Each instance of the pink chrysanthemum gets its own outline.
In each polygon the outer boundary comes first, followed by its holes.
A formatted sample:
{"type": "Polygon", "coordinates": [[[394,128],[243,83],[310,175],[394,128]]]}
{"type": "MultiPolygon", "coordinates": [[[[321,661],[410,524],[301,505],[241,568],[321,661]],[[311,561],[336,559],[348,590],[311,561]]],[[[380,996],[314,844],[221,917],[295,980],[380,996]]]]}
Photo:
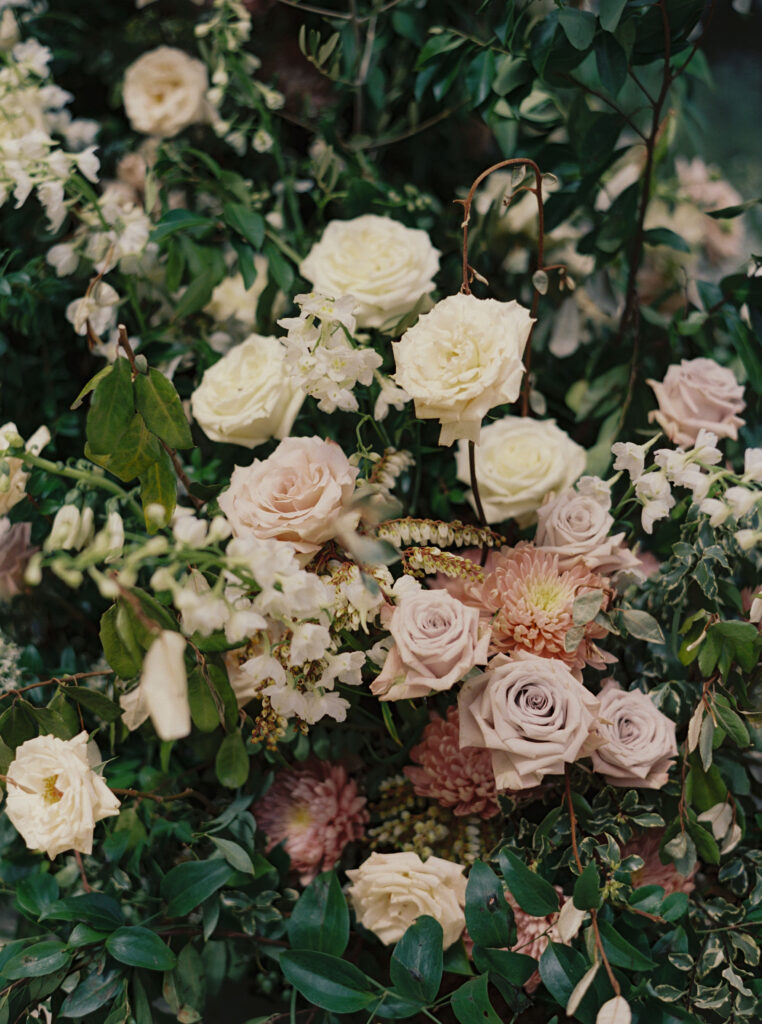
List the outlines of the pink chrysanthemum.
{"type": "Polygon", "coordinates": [[[595,647],[592,640],[606,635],[605,630],[593,622],[586,624],[583,638],[575,650],[567,651],[564,642],[567,632],[573,628],[573,605],[576,598],[592,590],[601,589],[604,594],[602,608],[607,606],[610,592],[608,580],[579,565],[560,573],[558,566],[558,556],[528,544],[520,544],[512,550],[505,549],[496,556],[494,569],[485,580],[483,591],[485,603],[496,613],[493,623],[492,648],[503,653],[521,648],[539,656],[562,660],[572,668],[580,669],[586,663],[602,668],[607,661],[615,660],[595,647]]]}
{"type": "Polygon", "coordinates": [[[468,747],[461,749],[459,745],[459,719],[457,707],[452,705],[448,710],[446,720],[434,712],[424,731],[421,743],[411,750],[410,757],[419,764],[403,769],[418,796],[434,799],[442,806],[452,809],[456,816],[478,815],[484,819],[494,817],[499,811],[490,754],[486,750],[468,747]]]}
{"type": "Polygon", "coordinates": [[[368,818],[365,797],[359,794],[356,782],[349,778],[343,765],[311,759],[302,766],[282,771],[266,794],[252,807],[258,824],[268,837],[268,851],[283,841],[293,868],[299,873],[302,884],[308,884],[318,873],[333,868],[348,843],[363,836],[368,818]]]}
{"type": "MultiPolygon", "coordinates": [[[[557,925],[560,911],[541,917],[535,917],[523,911],[510,893],[506,893],[506,898],[513,912],[517,933],[517,939],[512,950],[539,960],[550,942],[561,942],[561,937],[557,925]]],[[[528,993],[534,992],[540,984],[541,978],[537,969],[523,986],[528,993]]],[[[566,901],[562,890],[559,886],[554,886],[559,896],[561,907],[566,901]]]]}
{"type": "Polygon", "coordinates": [[[658,853],[665,830],[657,829],[642,833],[632,838],[622,849],[622,859],[635,854],[644,860],[643,867],[631,873],[631,884],[635,888],[651,885],[657,885],[663,888],[666,896],[676,892],[691,893],[695,887],[694,879],[700,865],[696,863],[690,874],[686,876],[679,873],[673,863],[663,864],[658,853]]]}

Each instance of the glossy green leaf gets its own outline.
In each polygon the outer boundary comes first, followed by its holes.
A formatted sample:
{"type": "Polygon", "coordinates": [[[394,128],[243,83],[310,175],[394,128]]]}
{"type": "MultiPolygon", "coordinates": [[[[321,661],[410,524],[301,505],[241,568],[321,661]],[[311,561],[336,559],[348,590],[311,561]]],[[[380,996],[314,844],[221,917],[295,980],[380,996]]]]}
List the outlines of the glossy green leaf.
{"type": "Polygon", "coordinates": [[[236,203],[226,203],[223,208],[223,217],[228,225],[257,250],[261,249],[265,236],[265,221],[261,214],[248,208],[242,204],[236,203]]]}
{"type": "Polygon", "coordinates": [[[215,768],[218,779],[223,786],[232,789],[238,788],[245,783],[249,775],[250,763],[243,738],[238,730],[225,736],[220,745],[215,760],[215,768]]]}
{"type": "Polygon", "coordinates": [[[617,932],[613,925],[606,921],[599,921],[599,929],[605,951],[612,965],[635,971],[649,971],[654,969],[658,966],[653,960],[630,943],[621,935],[617,932]]]}
{"type": "Polygon", "coordinates": [[[51,904],[44,913],[44,919],[80,922],[102,932],[112,931],[124,924],[124,915],[118,902],[108,895],[96,892],[92,892],[61,899],[51,904]]]}
{"type": "Polygon", "coordinates": [[[135,381],[136,404],[148,428],[172,449],[187,449],[193,446],[190,428],[178,394],[173,383],[165,375],[155,368],[151,368],[147,375],[139,374],[135,381]]]}
{"type": "Polygon", "coordinates": [[[58,1012],[63,1017],[80,1018],[93,1012],[103,1006],[117,994],[123,983],[123,977],[119,971],[110,971],[103,974],[94,973],[87,976],[64,1000],[58,1012]]]}
{"type": "Polygon", "coordinates": [[[289,941],[292,948],[309,950],[341,956],[346,948],[349,940],[349,913],[346,900],[335,872],[331,871],[318,875],[306,888],[295,905],[287,924],[289,941]]]}
{"type": "Polygon", "coordinates": [[[220,716],[209,686],[200,666],[196,666],[188,676],[188,697],[193,724],[202,732],[213,732],[220,724],[220,716]]]}
{"type": "Polygon", "coordinates": [[[106,948],[111,955],[121,963],[150,970],[163,971],[172,969],[177,961],[175,955],[166,943],[153,931],[141,926],[121,927],[110,934],[106,941],[106,948]]]}
{"type": "Polygon", "coordinates": [[[70,406],[70,410],[75,410],[82,405],[84,397],[96,388],[100,381],[110,374],[114,368],[114,364],[108,364],[100,370],[86,383],[77,396],[75,400],[70,406]]]}
{"type": "Polygon", "coordinates": [[[532,916],[541,917],[558,911],[559,907],[558,895],[552,885],[525,865],[515,854],[508,850],[501,850],[499,856],[500,868],[509,890],[521,909],[532,916]]]}
{"type": "Polygon", "coordinates": [[[605,31],[611,33],[615,31],[619,23],[621,16],[626,4],[626,0],[600,0],[599,7],[599,18],[601,26],[605,31]]]}
{"type": "Polygon", "coordinates": [[[559,1004],[565,1007],[575,987],[582,978],[589,966],[583,955],[571,947],[560,943],[550,942],[540,958],[539,965],[539,972],[544,985],[559,1004]]]}
{"type": "Polygon", "coordinates": [[[567,38],[573,47],[578,50],[586,50],[591,45],[595,32],[596,22],[595,17],[591,12],[581,11],[571,7],[566,7],[559,10],[558,20],[567,38]]]}
{"type": "Polygon", "coordinates": [[[110,455],[129,426],[134,414],[134,400],[130,366],[127,358],[119,357],[113,365],[113,371],[98,382],[94,390],[86,423],[87,440],[93,453],[110,455]]]}
{"type": "Polygon", "coordinates": [[[225,860],[236,870],[243,873],[254,874],[254,868],[251,858],[244,848],[231,840],[210,836],[210,840],[220,852],[225,860]]]}
{"type": "Polygon", "coordinates": [[[56,940],[46,940],[29,946],[22,952],[11,958],[2,968],[3,977],[13,980],[31,977],[39,977],[50,974],[65,966],[73,955],[63,942],[56,940]]]}
{"type": "Polygon", "coordinates": [[[452,1009],[460,1024],[502,1024],[501,1019],[496,1013],[490,1001],[487,989],[488,979],[486,975],[482,975],[467,982],[453,993],[451,1000],[452,1009]]]}
{"type": "Polygon", "coordinates": [[[470,937],[474,942],[486,947],[508,947],[512,944],[514,937],[513,917],[500,880],[488,865],[477,859],[470,869],[466,891],[465,917],[470,937]]]}
{"type": "Polygon", "coordinates": [[[345,960],[324,953],[304,950],[290,950],[280,956],[279,965],[286,979],[313,1005],[336,1013],[349,1013],[358,1011],[370,1006],[378,997],[378,986],[358,968],[345,960]]]}
{"type": "Polygon", "coordinates": [[[168,902],[167,917],[181,917],[187,914],[225,884],[233,874],[233,869],[225,860],[193,861],[180,864],[171,869],[162,880],[160,888],[161,894],[168,902]]]}
{"type": "Polygon", "coordinates": [[[520,987],[530,978],[537,968],[538,964],[534,958],[526,954],[505,949],[486,949],[480,946],[475,946],[473,952],[474,963],[480,972],[495,975],[507,981],[515,987],[520,987]]]}
{"type": "Polygon", "coordinates": [[[214,226],[214,221],[207,216],[183,209],[173,209],[168,211],[154,229],[151,235],[151,241],[159,243],[179,231],[200,228],[210,228],[214,226]]]}
{"type": "Polygon", "coordinates": [[[117,628],[118,607],[116,603],[101,616],[99,635],[105,658],[120,679],[130,680],[140,672],[141,663],[125,643],[117,628]]]}
{"type": "Polygon", "coordinates": [[[595,862],[591,860],[574,883],[573,898],[574,905],[581,910],[587,910],[598,909],[601,904],[601,894],[599,876],[595,862]]]}
{"type": "MultiPolygon", "coordinates": [[[[144,510],[150,505],[161,505],[164,510],[164,526],[170,521],[176,502],[176,479],[174,469],[168,454],[163,449],[159,454],[159,458],[148,466],[140,475],[140,495],[144,510]]],[[[149,533],[154,533],[159,528],[154,521],[146,516],[146,525],[149,533]]]]}
{"type": "Polygon", "coordinates": [[[424,914],[412,924],[395,946],[390,963],[390,974],[392,983],[399,994],[408,999],[429,1003],[435,999],[439,990],[443,970],[442,927],[436,919],[424,914]]]}
{"type": "MultiPolygon", "coordinates": [[[[124,482],[132,481],[149,467],[151,463],[160,457],[160,446],[155,436],[148,430],[143,416],[136,412],[124,433],[116,443],[104,467],[124,482]]],[[[145,379],[142,375],[138,380],[145,379]]]]}
{"type": "Polygon", "coordinates": [[[122,714],[122,708],[103,694],[83,686],[66,686],[66,696],[104,721],[111,722],[118,720],[122,714]]]}
{"type": "Polygon", "coordinates": [[[26,916],[34,920],[42,918],[49,907],[58,899],[59,887],[52,875],[45,873],[34,873],[21,881],[16,885],[15,900],[15,906],[26,916]]]}

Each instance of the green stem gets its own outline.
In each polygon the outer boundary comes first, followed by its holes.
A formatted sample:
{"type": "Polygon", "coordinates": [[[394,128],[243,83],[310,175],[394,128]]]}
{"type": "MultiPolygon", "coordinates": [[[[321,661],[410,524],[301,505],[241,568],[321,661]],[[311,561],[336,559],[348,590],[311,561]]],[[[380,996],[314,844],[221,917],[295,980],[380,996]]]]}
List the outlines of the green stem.
{"type": "Polygon", "coordinates": [[[142,519],[143,514],[141,509],[128,492],[113,481],[97,473],[62,465],[29,453],[25,451],[21,457],[26,465],[33,466],[51,473],[90,484],[108,491],[117,496],[128,505],[137,516],[142,519]]]}
{"type": "Polygon", "coordinates": [[[302,258],[295,250],[281,239],[278,234],[270,229],[266,229],[266,237],[274,244],[298,266],[301,262],[302,258]]]}

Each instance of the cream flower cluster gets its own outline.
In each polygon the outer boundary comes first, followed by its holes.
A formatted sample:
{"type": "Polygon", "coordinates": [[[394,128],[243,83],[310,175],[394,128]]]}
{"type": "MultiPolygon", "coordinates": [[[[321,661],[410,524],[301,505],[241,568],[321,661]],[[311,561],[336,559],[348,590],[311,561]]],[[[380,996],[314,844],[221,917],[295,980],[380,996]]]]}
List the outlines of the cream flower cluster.
{"type": "Polygon", "coordinates": [[[346,412],[355,412],[359,409],[357,399],[352,392],[358,383],[367,386],[372,383],[375,372],[382,363],[382,357],[372,348],[362,346],[352,340],[357,324],[355,314],[358,304],[352,295],[343,295],[335,300],[316,292],[296,296],[295,301],[300,307],[300,317],[281,319],[278,323],[289,332],[284,340],[286,371],[294,383],[318,401],[318,408],[329,414],[339,409],[346,412]]]}

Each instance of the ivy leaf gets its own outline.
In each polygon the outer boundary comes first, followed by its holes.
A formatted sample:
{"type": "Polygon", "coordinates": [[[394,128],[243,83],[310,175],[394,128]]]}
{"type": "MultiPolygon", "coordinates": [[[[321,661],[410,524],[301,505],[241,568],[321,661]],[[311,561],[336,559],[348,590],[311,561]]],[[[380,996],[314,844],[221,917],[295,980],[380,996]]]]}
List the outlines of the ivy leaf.
{"type": "Polygon", "coordinates": [[[157,369],[151,367],[147,375],[139,374],[135,381],[136,401],[138,410],[142,415],[148,428],[172,449],[185,449],[194,447],[189,426],[178,394],[173,383],[157,369]]]}
{"type": "Polygon", "coordinates": [[[504,849],[500,851],[499,858],[500,869],[511,893],[521,909],[532,916],[543,917],[558,911],[559,907],[558,895],[552,885],[530,869],[512,852],[504,849]]]}
{"type": "Polygon", "coordinates": [[[349,942],[349,913],[346,901],[335,871],[321,873],[308,885],[297,902],[287,923],[289,941],[293,949],[304,949],[341,956],[349,942]]]}

